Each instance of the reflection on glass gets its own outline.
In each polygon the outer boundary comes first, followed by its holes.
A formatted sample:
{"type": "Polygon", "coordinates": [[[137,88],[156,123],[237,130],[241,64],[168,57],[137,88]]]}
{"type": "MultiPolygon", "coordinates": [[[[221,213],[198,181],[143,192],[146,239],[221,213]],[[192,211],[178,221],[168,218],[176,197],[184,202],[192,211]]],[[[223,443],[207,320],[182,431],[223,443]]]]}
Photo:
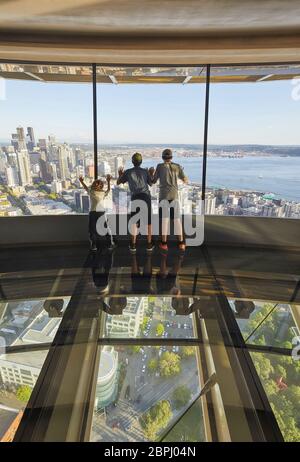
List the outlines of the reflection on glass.
{"type": "Polygon", "coordinates": [[[12,441],[21,419],[25,408],[28,402],[35,384],[40,373],[48,352],[48,350],[43,350],[39,351],[27,351],[29,352],[2,354],[0,356],[0,442],[12,441]]]}
{"type": "Polygon", "coordinates": [[[201,399],[198,399],[187,411],[178,421],[174,426],[167,434],[165,438],[163,438],[163,443],[174,442],[205,442],[205,434],[202,415],[202,410],[201,399]]]}
{"type": "Polygon", "coordinates": [[[106,312],[104,319],[105,328],[102,337],[123,338],[194,338],[195,334],[193,324],[192,314],[196,305],[192,298],[184,297],[156,297],[106,297],[102,309],[106,312]]]}
{"type": "MultiPolygon", "coordinates": [[[[101,349],[91,437],[91,441],[113,442],[117,441],[155,441],[164,435],[167,429],[173,427],[197,396],[200,390],[195,348],[172,346],[168,347],[138,346],[106,346],[101,349]]],[[[203,439],[203,432],[201,428],[202,411],[199,407],[197,415],[200,422],[198,440],[203,439]]],[[[185,419],[191,416],[191,427],[196,416],[191,414],[187,413],[185,419]]],[[[190,438],[194,438],[197,428],[193,427],[190,438]]]]}
{"type": "Polygon", "coordinates": [[[0,441],[11,441],[17,429],[25,408],[28,402],[47,355],[49,349],[31,350],[29,346],[38,344],[42,345],[52,343],[60,323],[64,312],[71,297],[64,298],[53,298],[38,300],[5,301],[0,302],[0,431],[0,441]],[[8,347],[24,347],[25,352],[9,352],[8,347]]]}
{"type": "Polygon", "coordinates": [[[36,344],[51,343],[56,333],[67,305],[71,297],[64,298],[55,298],[40,300],[23,300],[11,302],[5,301],[0,302],[0,335],[2,350],[7,346],[25,345],[36,344]]]}
{"type": "Polygon", "coordinates": [[[270,402],[279,426],[285,440],[291,442],[300,442],[300,387],[299,383],[300,369],[300,362],[289,356],[285,356],[277,354],[255,353],[250,353],[263,386],[270,402]]]}
{"type": "Polygon", "coordinates": [[[295,336],[300,335],[299,330],[295,322],[290,304],[264,302],[256,301],[230,300],[229,302],[235,314],[237,322],[240,328],[242,334],[247,343],[251,344],[287,348],[291,349],[293,340],[295,336]]]}

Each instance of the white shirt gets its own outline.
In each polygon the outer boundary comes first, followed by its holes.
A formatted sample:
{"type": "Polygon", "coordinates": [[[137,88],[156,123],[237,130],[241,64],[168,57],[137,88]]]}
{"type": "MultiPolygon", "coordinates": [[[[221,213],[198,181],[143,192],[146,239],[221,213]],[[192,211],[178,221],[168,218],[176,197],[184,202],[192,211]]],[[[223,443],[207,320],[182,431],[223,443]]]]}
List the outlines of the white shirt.
{"type": "Polygon", "coordinates": [[[90,189],[89,188],[90,204],[90,211],[104,212],[105,208],[104,201],[108,194],[108,191],[103,191],[105,190],[98,191],[90,189]]]}

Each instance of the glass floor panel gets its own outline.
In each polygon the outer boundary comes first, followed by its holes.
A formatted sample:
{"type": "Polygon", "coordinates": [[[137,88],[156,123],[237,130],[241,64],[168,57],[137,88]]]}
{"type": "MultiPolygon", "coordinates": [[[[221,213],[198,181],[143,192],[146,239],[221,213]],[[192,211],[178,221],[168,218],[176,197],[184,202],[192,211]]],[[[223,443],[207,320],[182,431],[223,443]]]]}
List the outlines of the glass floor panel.
{"type": "MultiPolygon", "coordinates": [[[[124,441],[160,441],[168,431],[174,432],[174,428],[199,394],[200,390],[199,374],[197,366],[196,349],[192,347],[159,347],[134,345],[124,347],[103,346],[100,352],[100,359],[91,436],[91,441],[113,442],[124,441]]],[[[198,441],[203,441],[204,437],[200,423],[199,428],[198,441]]],[[[197,419],[201,421],[201,409],[198,408],[197,419]]],[[[192,427],[194,432],[198,430],[192,427]]],[[[189,416],[185,415],[185,420],[189,416]]]]}

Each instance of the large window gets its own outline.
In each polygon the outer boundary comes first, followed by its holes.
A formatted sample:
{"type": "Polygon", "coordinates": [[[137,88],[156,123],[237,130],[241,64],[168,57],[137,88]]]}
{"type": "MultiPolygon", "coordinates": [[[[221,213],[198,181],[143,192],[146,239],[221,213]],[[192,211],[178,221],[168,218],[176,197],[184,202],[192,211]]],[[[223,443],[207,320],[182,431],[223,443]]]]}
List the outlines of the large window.
{"type": "Polygon", "coordinates": [[[2,89],[2,99],[0,103],[1,124],[0,133],[0,216],[38,215],[53,214],[57,215],[87,212],[89,205],[86,195],[79,186],[78,177],[82,175],[89,178],[94,176],[92,117],[92,67],[86,66],[0,64],[0,70],[2,89]]]}
{"type": "Polygon", "coordinates": [[[220,215],[236,215],[260,217],[300,218],[300,198],[298,173],[300,166],[300,140],[298,127],[300,114],[299,82],[300,66],[275,66],[211,67],[208,160],[206,186],[206,213],[220,215]]]}
{"type": "MultiPolygon", "coordinates": [[[[189,214],[195,211],[195,207],[201,199],[203,138],[205,95],[206,67],[202,67],[163,68],[151,67],[97,67],[98,144],[98,174],[103,177],[108,173],[113,176],[113,193],[106,207],[119,213],[126,212],[128,204],[128,185],[116,187],[115,182],[120,167],[132,168],[131,157],[136,152],[143,154],[143,168],[155,167],[162,161],[161,156],[163,149],[169,148],[173,149],[174,162],[181,164],[190,181],[189,185],[180,184],[179,198],[182,206],[182,212],[189,214]]],[[[158,184],[151,187],[153,211],[157,214],[158,204],[158,184]]]]}
{"type": "MultiPolygon", "coordinates": [[[[207,66],[189,67],[149,67],[77,66],[46,64],[0,64],[0,112],[2,120],[0,135],[0,216],[88,213],[90,205],[89,197],[77,180],[82,174],[89,186],[96,175],[103,178],[108,174],[112,175],[112,193],[106,200],[106,211],[120,213],[128,211],[128,187],[117,187],[116,180],[120,167],[130,168],[132,154],[137,151],[143,153],[143,167],[156,166],[161,160],[162,149],[168,147],[173,150],[174,160],[183,166],[190,181],[188,185],[179,184],[182,212],[198,214],[201,207],[203,172],[206,182],[205,214],[287,218],[300,218],[300,199],[297,173],[300,167],[299,114],[299,85],[300,65],[257,65],[210,67],[209,106],[205,116],[207,66]],[[208,130],[208,139],[203,148],[205,120],[208,130]],[[207,170],[203,170],[203,152],[207,153],[207,170]]],[[[157,209],[158,185],[151,187],[154,213],[157,209]]]]}

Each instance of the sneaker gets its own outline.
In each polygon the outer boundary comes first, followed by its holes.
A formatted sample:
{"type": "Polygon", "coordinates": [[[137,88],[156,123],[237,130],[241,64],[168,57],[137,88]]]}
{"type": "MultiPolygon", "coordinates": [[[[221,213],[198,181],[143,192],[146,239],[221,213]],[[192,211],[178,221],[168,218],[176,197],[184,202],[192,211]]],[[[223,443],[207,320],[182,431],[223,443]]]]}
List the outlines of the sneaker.
{"type": "Polygon", "coordinates": [[[92,245],[91,243],[91,251],[95,252],[96,250],[97,252],[97,246],[94,242],[92,245]]]}
{"type": "Polygon", "coordinates": [[[168,252],[168,247],[167,243],[160,242],[159,247],[160,250],[164,252],[168,252]]]}
{"type": "Polygon", "coordinates": [[[153,242],[149,242],[151,243],[147,243],[147,252],[152,252],[154,250],[155,246],[153,242]]]}
{"type": "Polygon", "coordinates": [[[186,244],[184,242],[180,242],[178,245],[178,247],[181,252],[185,252],[186,248],[186,244]]]}
{"type": "Polygon", "coordinates": [[[136,244],[130,243],[129,248],[130,252],[132,253],[136,253],[136,244]]]}

